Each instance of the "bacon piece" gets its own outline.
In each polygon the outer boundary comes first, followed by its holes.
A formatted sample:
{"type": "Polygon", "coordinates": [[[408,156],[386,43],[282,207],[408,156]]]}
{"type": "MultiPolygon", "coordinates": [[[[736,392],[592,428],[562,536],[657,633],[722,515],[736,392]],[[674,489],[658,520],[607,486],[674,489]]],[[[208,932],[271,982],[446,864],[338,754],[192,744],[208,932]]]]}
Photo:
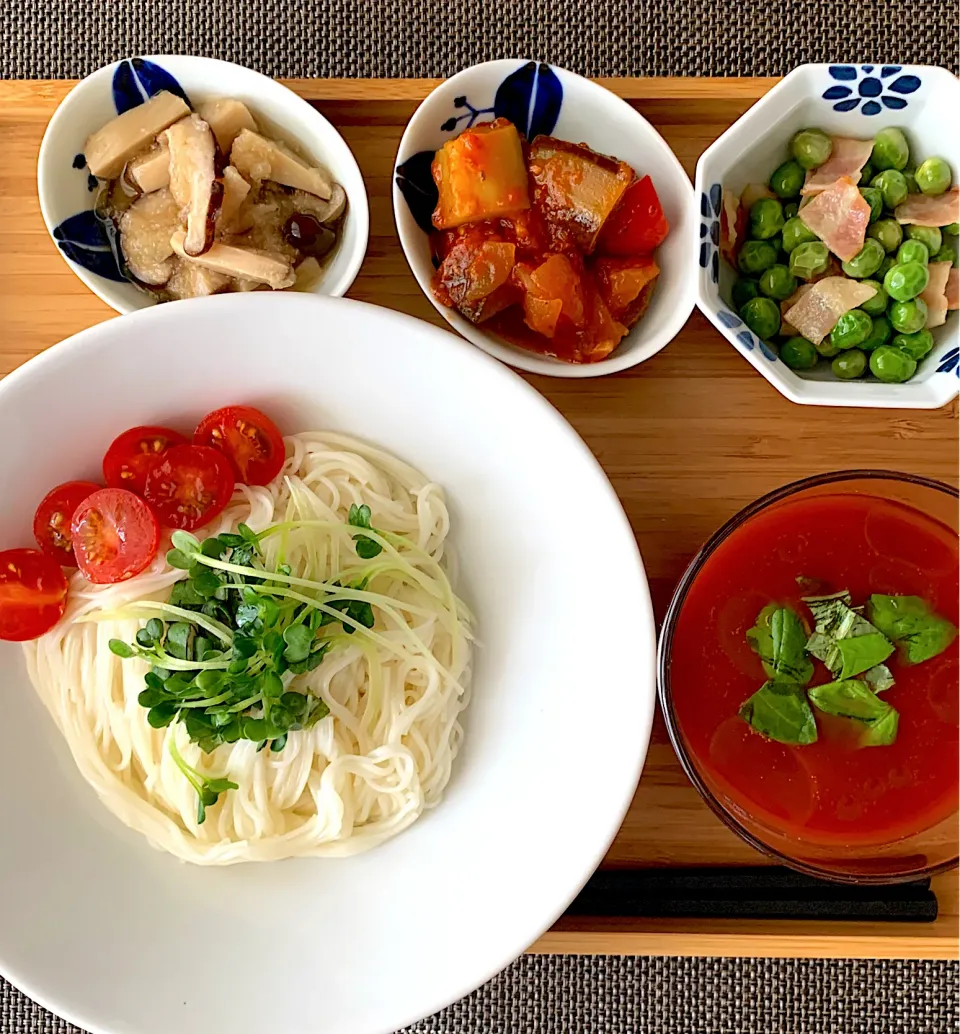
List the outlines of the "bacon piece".
{"type": "Polygon", "coordinates": [[[785,320],[786,313],[790,309],[806,294],[815,287],[813,283],[802,283],[791,296],[780,303],[781,314],[782,320],[780,333],[785,336],[795,336],[798,332],[795,328],[785,320]]]}
{"type": "Polygon", "coordinates": [[[721,254],[732,266],[736,267],[738,249],[738,241],[745,235],[747,226],[747,211],[736,194],[731,191],[724,189],[722,195],[722,205],[720,225],[721,231],[719,249],[721,254]]]}
{"type": "Polygon", "coordinates": [[[863,246],[871,211],[869,203],[863,198],[852,178],[843,176],[837,179],[835,183],[821,191],[814,200],[804,207],[799,213],[800,220],[825,243],[829,249],[843,261],[848,261],[857,255],[863,246]]]}
{"type": "Polygon", "coordinates": [[[758,200],[766,198],[775,198],[776,196],[769,188],[766,184],[751,183],[745,187],[740,197],[740,204],[745,208],[748,213],[753,204],[758,200]]]}
{"type": "Polygon", "coordinates": [[[942,195],[933,197],[922,194],[912,194],[900,205],[895,210],[895,217],[899,223],[933,227],[941,227],[960,220],[960,188],[954,187],[942,195]]]}
{"type": "Polygon", "coordinates": [[[817,193],[828,187],[841,177],[848,177],[855,182],[859,182],[861,170],[872,154],[873,142],[841,137],[833,137],[833,147],[830,158],[819,168],[807,172],[805,183],[801,190],[801,194],[805,195],[817,193]]]}
{"type": "Polygon", "coordinates": [[[942,325],[946,322],[946,315],[948,308],[948,301],[946,293],[947,284],[952,266],[951,262],[931,262],[928,266],[929,277],[928,284],[920,296],[926,303],[928,311],[925,326],[928,330],[942,325]]]}
{"type": "Polygon", "coordinates": [[[948,273],[948,277],[945,289],[948,310],[957,310],[960,306],[960,271],[956,268],[951,268],[948,273]]]}
{"type": "Polygon", "coordinates": [[[828,335],[842,315],[875,295],[876,288],[845,277],[828,277],[814,284],[784,315],[789,325],[816,345],[828,335]]]}

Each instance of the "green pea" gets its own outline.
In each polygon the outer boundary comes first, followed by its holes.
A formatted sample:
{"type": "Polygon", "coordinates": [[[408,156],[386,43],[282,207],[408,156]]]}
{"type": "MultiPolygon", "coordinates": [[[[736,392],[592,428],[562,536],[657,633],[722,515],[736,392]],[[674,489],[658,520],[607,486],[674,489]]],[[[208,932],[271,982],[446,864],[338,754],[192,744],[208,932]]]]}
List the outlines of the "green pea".
{"type": "Polygon", "coordinates": [[[903,234],[901,226],[894,218],[883,218],[869,225],[867,229],[867,236],[879,241],[887,253],[895,252],[902,242],[903,234]]]}
{"type": "Polygon", "coordinates": [[[902,264],[910,262],[918,262],[926,266],[929,261],[929,252],[927,246],[919,240],[907,239],[900,247],[897,253],[897,263],[902,264]]]}
{"type": "Polygon", "coordinates": [[[880,282],[874,279],[863,280],[863,286],[870,286],[876,288],[876,294],[871,298],[861,304],[860,308],[872,316],[883,315],[886,311],[888,304],[888,297],[880,282]]]}
{"type": "Polygon", "coordinates": [[[746,302],[758,296],[759,292],[759,287],[756,280],[743,277],[739,277],[735,282],[732,289],[731,295],[733,306],[738,312],[746,302]]]}
{"type": "Polygon", "coordinates": [[[801,336],[792,336],[780,345],[779,358],[792,370],[805,370],[812,369],[817,364],[819,357],[816,347],[807,339],[801,336]]]}
{"type": "Polygon", "coordinates": [[[777,262],[778,254],[777,249],[768,241],[748,241],[742,245],[738,258],[738,264],[741,271],[750,275],[757,276],[765,270],[777,262]]]}
{"type": "Polygon", "coordinates": [[[859,184],[868,184],[875,174],[876,171],[870,161],[868,160],[862,168],[860,173],[859,184]]]}
{"type": "Polygon", "coordinates": [[[942,243],[942,235],[941,230],[935,227],[930,227],[911,225],[905,226],[905,234],[907,239],[917,241],[923,243],[927,248],[930,255],[934,254],[938,251],[942,243]]]}
{"type": "Polygon", "coordinates": [[[899,128],[891,127],[880,131],[875,138],[871,159],[873,166],[879,170],[899,170],[905,167],[909,159],[909,145],[903,132],[899,128]]]}
{"type": "Polygon", "coordinates": [[[889,269],[884,278],[883,285],[888,295],[896,302],[906,302],[921,294],[929,282],[929,271],[927,265],[917,262],[898,263],[889,269]]]}
{"type": "Polygon", "coordinates": [[[805,170],[796,160],[788,160],[778,167],[771,176],[769,183],[770,189],[779,197],[785,199],[795,198],[799,195],[805,179],[805,170]]]}
{"type": "MultiPolygon", "coordinates": [[[[883,279],[888,271],[896,264],[896,259],[894,255],[888,255],[881,264],[874,277],[882,283],[883,279]]],[[[886,297],[886,293],[884,291],[884,297],[886,297]]]]}
{"type": "Polygon", "coordinates": [[[759,281],[760,292],[767,297],[777,300],[784,300],[790,297],[797,289],[797,279],[789,270],[787,266],[780,264],[775,264],[761,274],[759,281]]]}
{"type": "Polygon", "coordinates": [[[789,202],[784,205],[784,218],[788,221],[796,216],[799,210],[799,205],[795,202],[789,202]]]}
{"type": "Polygon", "coordinates": [[[841,379],[855,379],[861,377],[867,369],[867,358],[864,352],[856,348],[844,352],[834,358],[831,364],[831,369],[835,376],[841,379]]]}
{"type": "Polygon", "coordinates": [[[859,346],[863,351],[868,352],[887,343],[892,334],[892,328],[887,318],[881,315],[873,318],[870,333],[866,339],[859,346]]]}
{"type": "Polygon", "coordinates": [[[908,193],[913,194],[921,193],[916,180],[916,169],[908,166],[901,170],[907,185],[908,193]]]}
{"type": "Polygon", "coordinates": [[[901,383],[910,379],[916,371],[917,365],[916,361],[900,349],[892,346],[882,346],[871,353],[869,363],[871,373],[879,380],[889,383],[901,383]]]}
{"type": "Polygon", "coordinates": [[[849,277],[860,279],[872,276],[877,270],[885,257],[884,249],[880,242],[873,238],[866,238],[860,252],[852,259],[842,263],[842,269],[849,277]]]}
{"type": "Polygon", "coordinates": [[[767,340],[773,337],[778,333],[781,323],[781,315],[778,305],[768,297],[757,297],[745,303],[741,311],[741,316],[749,328],[762,339],[767,340]]]}
{"type": "Polygon", "coordinates": [[[877,174],[871,182],[871,186],[880,190],[883,198],[884,205],[890,209],[894,209],[905,200],[908,195],[907,183],[902,173],[894,169],[888,169],[877,174]]]}
{"type": "Polygon", "coordinates": [[[764,240],[774,237],[779,233],[784,224],[783,209],[781,204],[778,200],[770,198],[761,198],[752,205],[749,215],[749,233],[753,239],[764,240]]]}
{"type": "Polygon", "coordinates": [[[934,346],[934,339],[932,333],[926,328],[912,334],[898,334],[893,338],[892,345],[899,348],[918,363],[930,353],[934,346]]]}
{"type": "Polygon", "coordinates": [[[831,359],[839,354],[840,350],[832,343],[830,337],[826,336],[820,343],[815,346],[819,355],[825,358],[831,359]]]}
{"type": "Polygon", "coordinates": [[[958,266],[958,253],[957,248],[953,245],[948,243],[944,243],[936,254],[931,257],[930,262],[948,262],[954,266],[958,266]]]}
{"type": "Polygon", "coordinates": [[[815,233],[806,226],[797,215],[788,219],[785,223],[782,230],[783,250],[790,254],[800,244],[819,241],[819,239],[815,233]]]}
{"type": "Polygon", "coordinates": [[[839,350],[854,348],[862,344],[870,335],[872,328],[872,322],[871,317],[860,309],[852,309],[840,317],[830,334],[831,343],[839,350]]]}
{"type": "Polygon", "coordinates": [[[771,238],[767,241],[777,250],[778,254],[783,251],[782,234],[779,234],[771,238]]]}
{"type": "Polygon", "coordinates": [[[894,329],[902,334],[912,334],[924,329],[928,312],[926,302],[919,297],[908,301],[897,301],[892,304],[889,310],[888,317],[894,329]]]}
{"type": "Polygon", "coordinates": [[[925,195],[938,196],[942,194],[949,188],[952,181],[952,172],[949,165],[942,157],[930,157],[921,163],[917,168],[915,173],[917,185],[925,195]]]}
{"type": "Polygon", "coordinates": [[[809,280],[826,272],[830,259],[830,254],[826,245],[818,241],[799,244],[790,254],[789,269],[792,274],[802,279],[809,280]]]}
{"type": "Polygon", "coordinates": [[[877,187],[860,187],[860,193],[870,206],[871,211],[869,221],[874,222],[882,216],[883,206],[883,198],[882,193],[877,187]]]}
{"type": "Polygon", "coordinates": [[[954,222],[941,227],[942,231],[947,234],[956,235],[960,234],[960,223],[954,222]]]}
{"type": "Polygon", "coordinates": [[[805,169],[813,169],[825,163],[829,158],[832,152],[833,144],[831,137],[819,129],[807,129],[799,132],[792,138],[790,145],[790,151],[796,161],[805,169]]]}

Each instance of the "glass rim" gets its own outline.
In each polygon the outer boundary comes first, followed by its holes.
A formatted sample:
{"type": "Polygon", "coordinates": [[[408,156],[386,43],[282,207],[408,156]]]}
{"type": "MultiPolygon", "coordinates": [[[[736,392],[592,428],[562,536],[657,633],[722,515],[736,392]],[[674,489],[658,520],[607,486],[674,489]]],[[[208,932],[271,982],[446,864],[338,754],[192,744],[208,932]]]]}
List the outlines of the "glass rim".
{"type": "Polygon", "coordinates": [[[680,732],[674,709],[669,664],[676,622],[691,586],[709,558],[729,535],[767,508],[803,490],[850,481],[891,481],[904,482],[937,491],[960,501],[960,490],[933,478],[882,469],[850,469],[809,476],[789,483],[765,494],[738,511],[710,536],[689,562],[674,591],[664,618],[658,643],[657,660],[658,697],[670,741],[685,773],[711,811],[729,828],[756,850],[795,870],[814,877],[846,884],[875,885],[916,882],[953,869],[960,863],[960,852],[943,861],[905,874],[842,873],[799,860],[766,843],[749,830],[720,802],[701,776],[680,732]]]}

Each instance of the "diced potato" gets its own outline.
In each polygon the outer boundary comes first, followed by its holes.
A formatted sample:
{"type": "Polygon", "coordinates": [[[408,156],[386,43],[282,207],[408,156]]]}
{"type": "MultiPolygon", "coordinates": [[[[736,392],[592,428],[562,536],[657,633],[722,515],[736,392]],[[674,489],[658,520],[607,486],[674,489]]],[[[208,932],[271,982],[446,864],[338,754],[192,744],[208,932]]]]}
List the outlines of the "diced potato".
{"type": "Polygon", "coordinates": [[[434,226],[440,229],[450,229],[461,225],[515,214],[530,207],[529,185],[520,137],[516,127],[506,119],[498,119],[492,122],[476,125],[445,144],[437,153],[432,164],[432,173],[439,192],[439,200],[432,217],[434,226]]]}
{"type": "Polygon", "coordinates": [[[547,300],[539,298],[528,291],[524,296],[524,316],[525,322],[530,329],[548,338],[553,338],[556,331],[556,326],[562,310],[562,302],[558,299],[547,300]]]}
{"type": "Polygon", "coordinates": [[[649,303],[653,285],[660,271],[655,261],[648,255],[628,258],[600,258],[595,262],[593,269],[600,294],[613,317],[619,322],[629,327],[637,322],[649,303]]]}
{"type": "Polygon", "coordinates": [[[520,300],[521,292],[514,284],[508,282],[515,262],[515,246],[511,243],[488,239],[480,232],[470,231],[451,246],[434,278],[434,290],[438,298],[446,304],[454,307],[473,322],[480,322],[520,300]]]}
{"type": "Polygon", "coordinates": [[[592,253],[601,228],[634,177],[633,169],[627,164],[593,151],[584,145],[542,136],[531,144],[528,155],[528,164],[533,185],[534,203],[548,227],[555,248],[571,247],[585,254],[592,253]]]}
{"type": "Polygon", "coordinates": [[[109,179],[119,176],[128,161],[151,144],[158,134],[180,119],[190,114],[190,109],[181,98],[167,91],[160,91],[149,100],[117,116],[87,138],[84,149],[87,165],[94,176],[109,179]]]}
{"type": "Polygon", "coordinates": [[[566,255],[552,255],[532,272],[530,277],[532,293],[542,299],[561,300],[561,313],[576,326],[582,326],[584,321],[584,305],[583,288],[579,272],[575,269],[566,255]]]}

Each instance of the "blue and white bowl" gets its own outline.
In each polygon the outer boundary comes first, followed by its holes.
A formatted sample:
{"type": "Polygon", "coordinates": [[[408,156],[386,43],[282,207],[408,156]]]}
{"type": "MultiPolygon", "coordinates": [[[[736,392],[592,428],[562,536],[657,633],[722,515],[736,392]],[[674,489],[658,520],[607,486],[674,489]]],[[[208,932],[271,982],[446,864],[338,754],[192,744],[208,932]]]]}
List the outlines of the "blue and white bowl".
{"type": "Polygon", "coordinates": [[[426,296],[449,324],[472,343],[504,362],[529,372],[572,378],[597,376],[623,370],[650,358],[678,334],[694,305],[695,277],[689,258],[696,232],[695,207],[690,181],[679,161],[657,131],[634,108],[608,90],[572,72],[549,65],[521,59],[504,59],[475,65],[446,80],[422,102],[405,129],[397,155],[393,199],[396,226],[407,261],[426,296]],[[588,146],[629,163],[639,175],[650,174],[670,225],[670,234],[655,255],[662,270],[648,311],[607,359],[579,366],[515,347],[436,301],[430,287],[434,271],[428,237],[435,193],[429,167],[436,149],[479,120],[488,121],[500,116],[508,118],[530,139],[541,133],[588,146]]]}
{"type": "Polygon", "coordinates": [[[78,83],[63,100],[48,125],[38,155],[38,190],[42,216],[60,252],[79,278],[117,312],[126,313],[154,304],[154,299],[126,279],[103,229],[93,214],[98,185],[82,158],[87,137],[118,114],[136,106],[163,89],[185,97],[193,105],[218,97],[240,99],[280,137],[291,141],[324,166],[344,189],[348,202],[340,241],[313,293],[341,297],[354,281],[365,254],[369,231],[369,212],[365,186],[354,156],[336,129],[312,106],[283,85],[250,69],[220,60],[182,55],[128,58],[101,68],[78,83]]]}
{"type": "Polygon", "coordinates": [[[869,379],[846,381],[835,379],[825,364],[809,372],[794,372],[778,360],[776,353],[746,327],[729,300],[736,273],[719,255],[721,192],[725,187],[738,195],[748,183],[766,183],[773,170],[785,159],[788,141],[799,129],[816,126],[831,134],[868,139],[887,126],[904,129],[915,156],[941,156],[949,162],[956,178],[960,173],[960,134],[952,131],[960,105],[960,81],[940,67],[888,65],[807,65],[793,70],[702,154],[696,169],[699,227],[693,258],[697,271],[697,305],[731,344],[788,399],[801,404],[891,408],[939,408],[954,398],[959,390],[958,312],[950,312],[946,324],[932,331],[937,345],[908,383],[896,385],[869,379]]]}

